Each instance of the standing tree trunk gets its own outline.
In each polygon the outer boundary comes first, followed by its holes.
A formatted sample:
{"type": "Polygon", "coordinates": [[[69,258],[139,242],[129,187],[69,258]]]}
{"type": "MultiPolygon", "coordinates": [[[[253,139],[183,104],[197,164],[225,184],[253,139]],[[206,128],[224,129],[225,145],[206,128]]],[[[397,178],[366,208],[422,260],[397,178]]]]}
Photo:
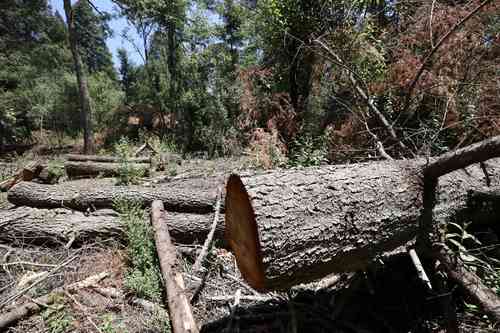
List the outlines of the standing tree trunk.
{"type": "Polygon", "coordinates": [[[64,8],[67,21],[70,47],[73,58],[78,85],[81,113],[81,123],[84,133],[84,153],[88,154],[92,153],[94,149],[93,144],[93,140],[91,120],[91,102],[86,75],[78,48],[78,42],[75,29],[73,8],[71,4],[71,0],[64,0],[64,8]]]}

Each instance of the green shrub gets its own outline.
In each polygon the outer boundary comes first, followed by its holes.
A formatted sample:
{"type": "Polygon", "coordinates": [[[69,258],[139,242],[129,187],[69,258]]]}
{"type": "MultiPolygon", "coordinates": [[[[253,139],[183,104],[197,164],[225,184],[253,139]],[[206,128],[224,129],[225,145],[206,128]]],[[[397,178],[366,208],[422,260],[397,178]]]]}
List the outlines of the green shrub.
{"type": "Polygon", "coordinates": [[[139,297],[143,297],[156,302],[161,299],[161,278],[152,228],[150,224],[145,222],[144,212],[138,203],[123,201],[116,201],[113,206],[120,214],[121,219],[125,227],[126,238],[128,242],[127,247],[127,251],[129,263],[129,268],[126,273],[124,283],[125,287],[133,292],[139,297]]]}
{"type": "Polygon", "coordinates": [[[133,151],[132,146],[129,141],[126,137],[121,137],[119,141],[115,144],[114,149],[116,155],[118,156],[120,165],[119,169],[118,182],[119,185],[123,185],[138,184],[141,178],[144,177],[144,170],[135,168],[131,165],[130,160],[133,151]]]}

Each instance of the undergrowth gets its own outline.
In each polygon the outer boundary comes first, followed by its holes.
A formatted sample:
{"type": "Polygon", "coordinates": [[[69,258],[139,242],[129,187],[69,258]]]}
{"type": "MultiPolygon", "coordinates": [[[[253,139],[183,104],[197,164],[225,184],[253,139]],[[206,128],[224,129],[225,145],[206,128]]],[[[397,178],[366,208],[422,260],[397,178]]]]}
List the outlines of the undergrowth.
{"type": "Polygon", "coordinates": [[[130,158],[131,158],[133,154],[132,149],[132,145],[126,137],[123,137],[115,144],[114,149],[117,156],[118,156],[120,165],[119,170],[118,181],[118,185],[123,185],[138,184],[140,180],[144,175],[144,170],[135,168],[133,166],[130,162],[130,158]]]}
{"type": "Polygon", "coordinates": [[[139,297],[148,299],[157,302],[161,300],[161,278],[154,240],[153,231],[151,225],[145,222],[144,211],[138,203],[126,201],[114,201],[115,210],[119,212],[123,225],[124,223],[127,242],[127,251],[129,267],[125,275],[124,286],[139,297]]]}

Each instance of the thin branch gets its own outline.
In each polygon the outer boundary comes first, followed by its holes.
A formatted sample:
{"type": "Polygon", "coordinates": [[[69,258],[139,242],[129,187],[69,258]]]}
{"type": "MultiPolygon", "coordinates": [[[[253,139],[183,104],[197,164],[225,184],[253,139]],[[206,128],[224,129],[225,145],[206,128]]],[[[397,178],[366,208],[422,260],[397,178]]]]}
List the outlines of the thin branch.
{"type": "Polygon", "coordinates": [[[464,148],[441,155],[438,159],[428,165],[424,170],[424,178],[428,180],[436,179],[446,174],[466,167],[472,164],[483,162],[491,158],[500,157],[500,136],[496,136],[491,138],[466,147],[464,148]]]}
{"type": "MultiPolygon", "coordinates": [[[[424,71],[428,66],[432,64],[432,58],[445,41],[465,23],[492,0],[485,0],[461,20],[454,25],[438,42],[431,50],[422,63],[415,77],[412,81],[409,87],[408,91],[405,105],[403,109],[403,114],[405,110],[407,110],[410,104],[411,98],[412,93],[417,83],[424,71]]],[[[405,120],[407,121],[411,116],[410,116],[405,120]]]]}
{"type": "MultiPolygon", "coordinates": [[[[353,74],[349,70],[349,78],[352,84],[355,88],[357,92],[361,97],[367,104],[369,108],[372,112],[378,119],[383,125],[388,132],[392,139],[396,141],[399,146],[405,151],[410,151],[406,145],[398,138],[392,126],[387,119],[383,114],[375,105],[371,97],[363,90],[353,74]]],[[[314,40],[338,62],[342,64],[344,63],[340,57],[319,38],[314,40]]]]}
{"type": "Polygon", "coordinates": [[[208,234],[202,249],[195,262],[192,269],[192,272],[195,276],[199,272],[208,254],[209,247],[211,246],[214,236],[217,225],[219,220],[221,203],[221,190],[219,187],[218,191],[214,217],[209,234],[208,234]]]}

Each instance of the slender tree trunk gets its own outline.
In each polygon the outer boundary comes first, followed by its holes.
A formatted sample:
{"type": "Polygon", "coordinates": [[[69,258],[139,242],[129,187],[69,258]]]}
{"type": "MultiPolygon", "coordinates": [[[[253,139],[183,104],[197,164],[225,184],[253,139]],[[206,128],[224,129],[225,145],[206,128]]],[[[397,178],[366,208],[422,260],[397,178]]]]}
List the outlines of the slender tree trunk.
{"type": "Polygon", "coordinates": [[[91,119],[91,103],[87,80],[87,78],[79,52],[78,47],[78,40],[77,40],[74,22],[74,12],[71,4],[71,0],[64,0],[64,8],[67,21],[70,47],[73,58],[78,85],[81,113],[81,123],[84,133],[84,153],[89,154],[94,151],[91,119]]]}

